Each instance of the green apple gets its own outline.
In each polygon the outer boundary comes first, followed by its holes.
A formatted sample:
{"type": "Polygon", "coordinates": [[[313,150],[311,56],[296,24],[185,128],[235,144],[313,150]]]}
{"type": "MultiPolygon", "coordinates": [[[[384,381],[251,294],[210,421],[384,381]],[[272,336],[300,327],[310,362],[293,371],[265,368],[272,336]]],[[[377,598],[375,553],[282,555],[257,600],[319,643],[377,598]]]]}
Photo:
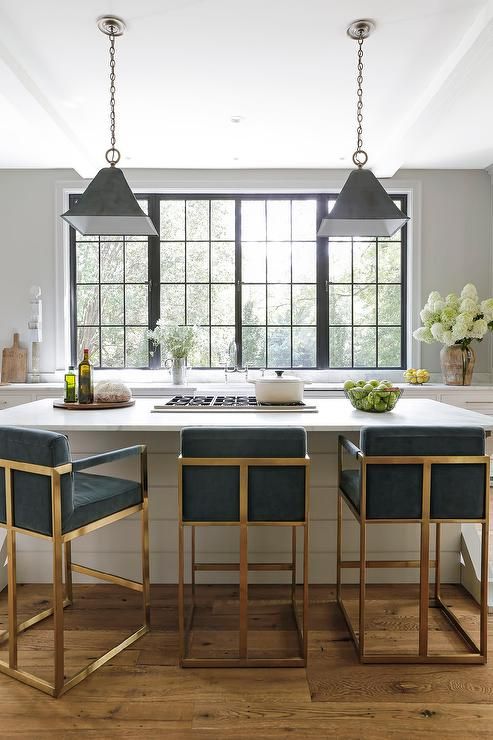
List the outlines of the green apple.
{"type": "Polygon", "coordinates": [[[349,390],[355,387],[355,382],[351,380],[346,380],[343,386],[344,390],[349,390]]]}
{"type": "Polygon", "coordinates": [[[378,387],[379,385],[380,384],[378,380],[374,379],[372,380],[370,380],[369,383],[371,385],[374,387],[378,387]]]}

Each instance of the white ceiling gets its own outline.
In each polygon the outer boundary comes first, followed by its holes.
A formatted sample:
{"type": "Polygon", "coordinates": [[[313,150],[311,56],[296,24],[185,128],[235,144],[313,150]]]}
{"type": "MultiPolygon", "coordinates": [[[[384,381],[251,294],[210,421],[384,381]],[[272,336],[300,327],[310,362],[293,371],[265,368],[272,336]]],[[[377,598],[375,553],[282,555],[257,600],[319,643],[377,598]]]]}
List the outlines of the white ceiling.
{"type": "Polygon", "coordinates": [[[117,41],[117,139],[124,167],[221,168],[348,168],[355,142],[355,69],[357,45],[346,36],[346,25],[358,18],[373,18],[377,30],[365,44],[365,103],[364,142],[377,175],[392,175],[397,168],[483,168],[493,163],[493,106],[489,71],[493,66],[493,0],[271,0],[46,0],[0,1],[0,167],[73,167],[84,176],[90,176],[104,164],[104,153],[108,146],[108,40],[95,27],[98,16],[117,14],[127,22],[126,34],[117,41]]]}

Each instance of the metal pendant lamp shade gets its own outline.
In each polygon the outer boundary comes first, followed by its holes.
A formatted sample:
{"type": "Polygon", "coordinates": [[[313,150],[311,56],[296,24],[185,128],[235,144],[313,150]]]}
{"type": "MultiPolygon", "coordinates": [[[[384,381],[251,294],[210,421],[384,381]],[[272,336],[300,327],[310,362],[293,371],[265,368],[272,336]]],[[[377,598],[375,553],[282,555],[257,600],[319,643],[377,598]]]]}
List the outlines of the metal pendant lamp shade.
{"type": "Polygon", "coordinates": [[[403,227],[409,219],[397,206],[371,171],[363,168],[369,158],[363,147],[362,131],[363,111],[363,42],[370,34],[374,27],[374,22],[367,20],[359,20],[351,24],[347,30],[348,37],[358,41],[357,90],[357,147],[352,157],[357,169],[351,172],[330,213],[322,220],[318,232],[319,237],[390,237],[403,227]]]}
{"type": "Polygon", "coordinates": [[[157,232],[150,219],[144,212],[139,205],[127,182],[121,169],[109,166],[101,169],[78,200],[62,217],[68,223],[83,235],[132,235],[155,236],[157,232]]]}
{"type": "Polygon", "coordinates": [[[98,20],[98,28],[110,38],[109,58],[110,76],[110,146],[105,156],[109,166],[100,170],[74,205],[62,215],[63,219],[83,235],[102,235],[157,236],[157,232],[152,222],[139,205],[126,180],[122,170],[116,166],[120,159],[120,151],[116,148],[115,85],[115,38],[123,34],[126,25],[121,19],[114,17],[103,17],[98,20]]]}
{"type": "Polygon", "coordinates": [[[372,172],[361,168],[351,172],[330,213],[322,221],[318,232],[318,236],[329,237],[346,237],[350,236],[365,237],[390,237],[405,225],[408,219],[395,204],[372,172]]]}

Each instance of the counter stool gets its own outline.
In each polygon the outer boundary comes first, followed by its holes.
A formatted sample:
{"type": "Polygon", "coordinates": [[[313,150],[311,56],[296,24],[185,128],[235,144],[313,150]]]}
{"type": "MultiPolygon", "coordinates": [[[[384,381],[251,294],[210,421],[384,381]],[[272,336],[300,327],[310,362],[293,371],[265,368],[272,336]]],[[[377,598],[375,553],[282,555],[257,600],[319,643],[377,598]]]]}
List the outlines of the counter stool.
{"type": "Polygon", "coordinates": [[[196,666],[237,667],[258,666],[306,666],[307,644],[308,572],[308,523],[309,459],[306,453],[306,433],[302,427],[190,427],[182,430],[178,472],[179,488],[179,608],[180,666],[196,666]],[[287,571],[291,573],[291,601],[298,631],[299,652],[297,656],[281,658],[253,657],[248,655],[248,571],[287,571]],[[237,657],[192,657],[189,647],[195,607],[195,573],[206,571],[239,571],[239,648],[237,657]],[[195,528],[217,526],[239,527],[240,535],[239,563],[197,563],[195,556],[195,528]],[[248,563],[248,533],[251,526],[291,527],[291,563],[248,563]],[[192,562],[191,566],[192,608],[185,624],[184,529],[192,528],[192,562]],[[303,610],[300,624],[296,608],[296,534],[299,527],[303,527],[303,610]]]}
{"type": "Polygon", "coordinates": [[[339,436],[338,457],[338,477],[337,598],[362,663],[485,663],[487,658],[488,517],[490,459],[485,453],[484,430],[474,427],[417,427],[390,426],[386,427],[369,427],[361,429],[360,448],[344,437],[339,436]],[[365,626],[366,570],[377,567],[420,568],[419,617],[419,647],[416,654],[368,653],[365,626]],[[477,646],[457,617],[445,604],[441,597],[440,574],[440,540],[442,523],[480,523],[482,532],[481,561],[480,640],[477,646]],[[381,523],[412,523],[420,525],[420,560],[382,561],[366,561],[366,525],[381,523]],[[429,606],[437,607],[465,644],[467,652],[429,652],[428,635],[429,606]],[[359,568],[359,629],[353,626],[341,595],[341,572],[343,568],[359,568]],[[343,502],[359,523],[360,561],[342,560],[342,506],[343,502]],[[430,561],[430,524],[436,524],[436,560],[430,561]],[[359,469],[343,469],[343,451],[356,459],[359,469]],[[429,599],[429,567],[435,568],[434,599],[429,599]]]}
{"type": "Polygon", "coordinates": [[[0,633],[0,643],[8,640],[9,662],[0,661],[0,671],[54,697],[62,695],[149,631],[150,617],[149,592],[148,517],[147,482],[147,454],[145,445],[138,445],[78,460],[72,462],[68,441],[64,435],[42,430],[0,426],[0,527],[7,529],[8,575],[8,632],[0,633]],[[72,604],[72,571],[117,584],[142,593],[143,625],[122,642],[66,681],[64,677],[64,608],[72,604]],[[142,583],[119,577],[71,562],[71,542],[79,537],[138,512],[142,518],[142,583]],[[16,533],[39,537],[53,545],[53,606],[18,625],[16,595],[16,533]],[[54,684],[49,683],[18,667],[17,644],[19,634],[50,616],[54,617],[54,684]],[[140,456],[140,482],[78,472],[103,464],[131,456],[140,456]]]}

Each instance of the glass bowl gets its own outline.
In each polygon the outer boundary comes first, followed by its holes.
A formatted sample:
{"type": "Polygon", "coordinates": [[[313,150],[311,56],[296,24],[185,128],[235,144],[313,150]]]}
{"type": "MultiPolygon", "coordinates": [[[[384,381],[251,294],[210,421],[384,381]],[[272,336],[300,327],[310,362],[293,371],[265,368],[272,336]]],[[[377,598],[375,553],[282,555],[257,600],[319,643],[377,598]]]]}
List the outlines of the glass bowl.
{"type": "Polygon", "coordinates": [[[365,390],[360,387],[356,387],[349,390],[344,391],[345,395],[350,401],[353,407],[358,410],[373,413],[382,413],[393,410],[402,394],[402,389],[394,388],[365,390]]]}

